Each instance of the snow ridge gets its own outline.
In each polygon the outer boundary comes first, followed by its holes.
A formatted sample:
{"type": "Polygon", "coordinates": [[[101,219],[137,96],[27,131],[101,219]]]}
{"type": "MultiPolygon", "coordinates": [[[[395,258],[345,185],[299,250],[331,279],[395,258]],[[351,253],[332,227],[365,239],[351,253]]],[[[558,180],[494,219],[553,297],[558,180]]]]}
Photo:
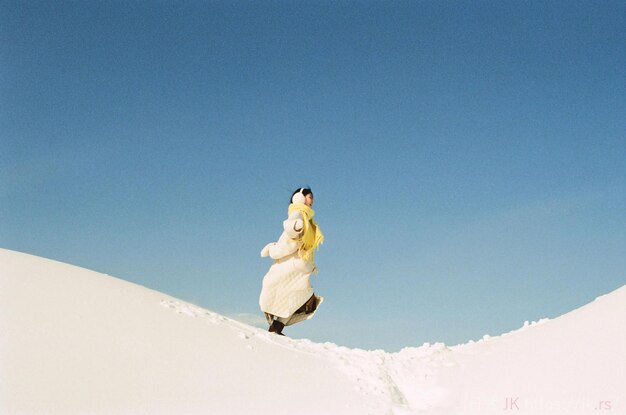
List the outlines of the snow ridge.
{"type": "Polygon", "coordinates": [[[333,344],[279,336],[152,290],[113,277],[58,262],[0,249],[0,413],[15,415],[124,415],[129,414],[172,415],[237,414],[306,415],[332,414],[337,415],[484,415],[501,414],[503,410],[533,415],[579,415],[626,414],[624,387],[626,380],[626,285],[580,308],[555,319],[523,324],[522,328],[500,336],[485,336],[479,341],[450,347],[440,343],[405,348],[396,353],[374,350],[351,349],[333,344]]]}
{"type": "MultiPolygon", "coordinates": [[[[324,356],[329,365],[339,368],[343,372],[354,382],[354,389],[365,397],[377,401],[379,405],[372,405],[373,411],[380,405],[390,403],[396,413],[403,413],[402,409],[428,410],[445,405],[446,393],[444,389],[436,384],[439,368],[456,366],[452,350],[442,343],[426,344],[418,348],[406,348],[396,353],[389,353],[382,350],[367,351],[360,349],[351,349],[328,342],[319,344],[306,339],[294,339],[274,335],[264,330],[246,325],[194,305],[174,300],[162,300],[160,305],[179,314],[201,319],[210,324],[228,323],[242,341],[258,339],[297,353],[302,353],[314,356],[324,356]]],[[[250,344],[246,347],[252,350],[254,346],[250,344]]]]}

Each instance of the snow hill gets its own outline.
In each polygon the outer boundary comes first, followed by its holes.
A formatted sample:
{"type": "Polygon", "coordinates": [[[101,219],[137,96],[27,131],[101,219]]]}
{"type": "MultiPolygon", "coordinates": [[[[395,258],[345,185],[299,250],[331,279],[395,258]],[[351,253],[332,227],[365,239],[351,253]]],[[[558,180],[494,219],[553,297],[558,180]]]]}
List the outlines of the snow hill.
{"type": "Polygon", "coordinates": [[[626,414],[626,286],[559,318],[527,324],[519,330],[501,336],[452,347],[441,344],[428,344],[394,353],[362,350],[279,337],[143,287],[78,267],[7,250],[0,250],[0,415],[141,414],[300,414],[459,414],[626,414]]]}

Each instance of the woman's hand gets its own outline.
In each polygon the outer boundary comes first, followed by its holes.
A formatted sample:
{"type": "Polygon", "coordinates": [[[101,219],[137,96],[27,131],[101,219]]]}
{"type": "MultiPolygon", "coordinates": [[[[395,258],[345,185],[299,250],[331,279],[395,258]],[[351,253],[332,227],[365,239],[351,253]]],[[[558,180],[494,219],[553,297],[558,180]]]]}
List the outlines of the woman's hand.
{"type": "Polygon", "coordinates": [[[265,257],[269,256],[269,252],[271,247],[275,245],[275,243],[269,243],[262,249],[260,255],[261,257],[265,257]]]}

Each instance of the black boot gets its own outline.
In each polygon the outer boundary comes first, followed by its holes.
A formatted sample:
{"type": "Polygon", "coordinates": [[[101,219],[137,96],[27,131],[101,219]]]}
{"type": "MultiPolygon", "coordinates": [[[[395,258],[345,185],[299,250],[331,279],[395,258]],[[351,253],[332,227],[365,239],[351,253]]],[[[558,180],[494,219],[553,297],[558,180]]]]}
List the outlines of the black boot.
{"type": "Polygon", "coordinates": [[[269,328],[269,332],[272,332],[276,334],[284,336],[284,333],[283,335],[282,331],[285,326],[285,325],[277,320],[274,320],[270,326],[269,328]]]}
{"type": "Polygon", "coordinates": [[[312,295],[307,302],[302,305],[296,312],[296,314],[300,314],[303,313],[308,315],[309,314],[313,313],[316,309],[318,304],[317,303],[317,299],[315,295],[312,295]]]}
{"type": "Polygon", "coordinates": [[[318,304],[317,303],[317,299],[315,295],[313,295],[305,304],[305,314],[309,314],[313,313],[316,309],[318,304]]]}

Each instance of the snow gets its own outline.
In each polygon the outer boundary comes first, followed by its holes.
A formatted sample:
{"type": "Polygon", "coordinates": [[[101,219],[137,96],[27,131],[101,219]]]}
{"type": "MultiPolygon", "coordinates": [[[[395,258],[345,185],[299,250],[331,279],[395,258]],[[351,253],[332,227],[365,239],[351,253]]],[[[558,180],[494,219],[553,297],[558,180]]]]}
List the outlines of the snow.
{"type": "Polygon", "coordinates": [[[452,347],[439,343],[406,348],[397,353],[362,350],[281,337],[149,289],[113,277],[58,262],[0,249],[0,414],[295,414],[433,414],[483,415],[507,413],[532,414],[626,414],[626,286],[558,318],[524,323],[521,330],[452,347]]]}

